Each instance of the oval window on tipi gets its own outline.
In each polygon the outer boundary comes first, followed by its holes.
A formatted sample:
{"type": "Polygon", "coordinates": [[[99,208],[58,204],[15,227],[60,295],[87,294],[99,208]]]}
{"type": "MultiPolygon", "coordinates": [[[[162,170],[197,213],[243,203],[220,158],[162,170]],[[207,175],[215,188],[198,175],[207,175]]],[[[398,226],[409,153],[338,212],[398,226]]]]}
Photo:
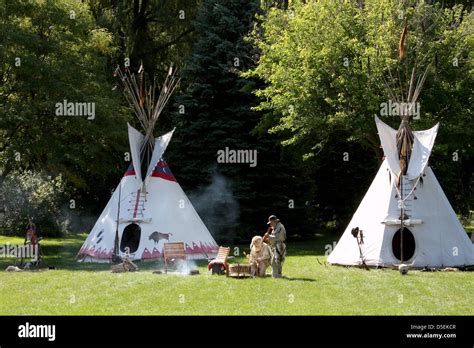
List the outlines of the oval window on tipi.
{"type": "Polygon", "coordinates": [[[397,230],[392,240],[392,250],[395,257],[399,260],[401,260],[402,254],[402,246],[403,248],[403,261],[407,261],[411,259],[414,255],[416,246],[415,241],[414,235],[406,226],[403,230],[403,245],[401,244],[401,240],[402,234],[401,229],[397,230]]]}
{"type": "Polygon", "coordinates": [[[127,225],[124,229],[120,243],[120,249],[122,252],[126,252],[126,248],[128,247],[130,253],[134,253],[138,249],[140,242],[141,233],[141,229],[139,225],[138,225],[134,223],[127,225]]]}

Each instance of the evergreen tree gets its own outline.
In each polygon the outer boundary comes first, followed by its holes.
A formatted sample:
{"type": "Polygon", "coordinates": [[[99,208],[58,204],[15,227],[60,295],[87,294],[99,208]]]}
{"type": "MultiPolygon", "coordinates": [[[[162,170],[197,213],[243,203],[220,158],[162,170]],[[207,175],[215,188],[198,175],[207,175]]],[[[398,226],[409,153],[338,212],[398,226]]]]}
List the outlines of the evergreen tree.
{"type": "MultiPolygon", "coordinates": [[[[194,204],[212,233],[222,242],[247,239],[256,233],[263,234],[267,216],[272,213],[279,214],[283,220],[298,215],[290,200],[295,198],[297,186],[291,183],[296,176],[290,170],[290,166],[280,164],[280,155],[276,140],[268,135],[252,132],[263,115],[250,109],[258,103],[250,91],[259,82],[245,79],[239,73],[252,67],[255,62],[255,52],[245,37],[252,28],[259,8],[259,1],[242,2],[237,0],[225,1],[205,0],[194,23],[197,40],[192,54],[188,59],[182,72],[183,94],[177,98],[177,106],[183,113],[178,115],[178,126],[173,144],[168,151],[170,162],[178,164],[174,171],[184,188],[193,189],[200,186],[214,185],[217,177],[223,176],[228,184],[216,191],[202,189],[201,192],[212,192],[206,204],[194,204]],[[226,147],[230,150],[242,150],[257,151],[257,163],[253,168],[250,164],[218,163],[218,151],[225,151],[226,147]],[[235,207],[221,189],[230,189],[239,206],[235,207]],[[235,209],[239,209],[237,217],[235,209]]],[[[303,198],[300,203],[298,199],[294,206],[303,208],[303,198]]]]}

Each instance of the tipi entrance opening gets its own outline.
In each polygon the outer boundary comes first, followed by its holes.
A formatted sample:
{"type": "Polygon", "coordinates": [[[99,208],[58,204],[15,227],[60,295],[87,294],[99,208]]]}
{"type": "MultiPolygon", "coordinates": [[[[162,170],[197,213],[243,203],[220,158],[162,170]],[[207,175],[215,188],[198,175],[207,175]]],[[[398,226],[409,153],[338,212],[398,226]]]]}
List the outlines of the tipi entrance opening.
{"type": "MultiPolygon", "coordinates": [[[[410,260],[414,255],[416,247],[415,239],[413,234],[406,226],[403,230],[403,261],[410,260]]],[[[398,229],[394,235],[392,241],[392,250],[394,255],[396,259],[401,260],[401,229],[398,229]]]]}
{"type": "Polygon", "coordinates": [[[120,249],[122,252],[126,252],[126,248],[128,248],[130,253],[134,253],[138,248],[140,243],[141,231],[141,227],[137,224],[133,223],[128,225],[124,228],[120,244],[120,249]]]}

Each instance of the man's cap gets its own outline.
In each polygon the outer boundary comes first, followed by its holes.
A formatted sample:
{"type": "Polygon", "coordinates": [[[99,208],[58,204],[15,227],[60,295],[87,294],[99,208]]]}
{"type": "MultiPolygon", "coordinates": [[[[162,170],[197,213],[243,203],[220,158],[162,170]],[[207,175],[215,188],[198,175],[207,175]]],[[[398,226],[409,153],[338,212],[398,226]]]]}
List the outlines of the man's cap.
{"type": "Polygon", "coordinates": [[[279,221],[279,219],[274,215],[270,215],[268,219],[267,225],[271,223],[269,222],[275,221],[279,221]]]}

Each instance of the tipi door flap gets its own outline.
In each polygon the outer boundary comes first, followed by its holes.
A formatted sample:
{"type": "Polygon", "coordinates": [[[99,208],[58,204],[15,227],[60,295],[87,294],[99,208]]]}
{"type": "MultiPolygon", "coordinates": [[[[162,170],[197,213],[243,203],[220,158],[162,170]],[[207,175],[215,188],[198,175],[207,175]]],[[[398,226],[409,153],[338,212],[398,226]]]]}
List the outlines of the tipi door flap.
{"type": "Polygon", "coordinates": [[[146,184],[148,184],[149,179],[155,167],[163,155],[173,135],[175,129],[173,129],[173,130],[155,139],[155,144],[153,152],[147,172],[145,180],[146,184]]]}
{"type": "Polygon", "coordinates": [[[137,130],[127,123],[128,127],[128,132],[132,162],[134,167],[135,175],[140,186],[142,182],[141,169],[140,150],[142,145],[144,141],[144,136],[137,130]]]}

